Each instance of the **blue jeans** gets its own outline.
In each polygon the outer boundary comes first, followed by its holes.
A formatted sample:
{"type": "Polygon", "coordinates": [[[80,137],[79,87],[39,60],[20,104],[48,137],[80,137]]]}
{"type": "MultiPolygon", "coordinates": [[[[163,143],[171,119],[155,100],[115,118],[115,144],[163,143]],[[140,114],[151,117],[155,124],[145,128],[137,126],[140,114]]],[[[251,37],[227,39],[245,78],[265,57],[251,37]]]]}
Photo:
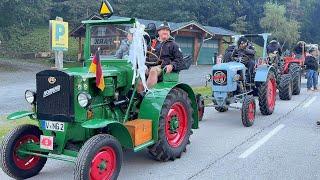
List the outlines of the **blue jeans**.
{"type": "Polygon", "coordinates": [[[313,70],[310,70],[310,68],[307,72],[307,88],[310,89],[311,89],[312,85],[314,88],[317,88],[318,80],[318,72],[313,70]]]}

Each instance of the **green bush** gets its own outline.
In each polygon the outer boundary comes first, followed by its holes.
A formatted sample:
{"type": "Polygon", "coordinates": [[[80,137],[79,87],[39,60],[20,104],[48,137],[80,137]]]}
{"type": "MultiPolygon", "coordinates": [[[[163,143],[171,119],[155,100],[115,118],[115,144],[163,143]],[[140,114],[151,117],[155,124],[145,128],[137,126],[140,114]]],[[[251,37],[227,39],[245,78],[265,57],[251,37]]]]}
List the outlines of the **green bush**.
{"type": "MultiPolygon", "coordinates": [[[[26,31],[20,30],[15,28],[10,31],[10,40],[6,40],[6,41],[2,43],[5,53],[3,53],[9,55],[13,54],[17,56],[21,56],[22,54],[29,53],[46,52],[51,51],[50,49],[49,36],[49,27],[37,27],[32,30],[28,32],[26,31]]],[[[73,60],[77,60],[78,46],[78,42],[75,38],[69,37],[69,47],[68,51],[64,53],[64,59],[69,61],[73,60]]],[[[1,34],[0,35],[0,39],[2,39],[1,34]]],[[[1,57],[1,52],[0,55],[1,57]]]]}

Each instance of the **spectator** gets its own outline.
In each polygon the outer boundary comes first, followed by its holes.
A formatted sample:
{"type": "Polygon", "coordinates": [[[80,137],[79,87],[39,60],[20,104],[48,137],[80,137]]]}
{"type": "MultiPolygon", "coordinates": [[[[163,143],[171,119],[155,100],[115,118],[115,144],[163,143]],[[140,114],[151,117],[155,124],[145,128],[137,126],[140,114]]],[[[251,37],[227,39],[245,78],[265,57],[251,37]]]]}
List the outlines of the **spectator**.
{"type": "Polygon", "coordinates": [[[306,59],[305,62],[307,73],[307,85],[308,91],[310,91],[313,85],[314,91],[317,91],[318,77],[318,69],[319,63],[317,59],[318,53],[318,52],[315,48],[311,48],[309,51],[310,56],[309,54],[306,59]]]}

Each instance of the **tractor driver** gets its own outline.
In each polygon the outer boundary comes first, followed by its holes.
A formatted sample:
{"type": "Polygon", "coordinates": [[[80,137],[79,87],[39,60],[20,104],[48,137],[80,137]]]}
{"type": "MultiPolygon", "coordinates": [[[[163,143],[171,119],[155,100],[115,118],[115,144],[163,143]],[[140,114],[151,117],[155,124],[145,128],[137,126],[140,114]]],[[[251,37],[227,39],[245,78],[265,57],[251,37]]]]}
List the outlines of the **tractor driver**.
{"type": "MultiPolygon", "coordinates": [[[[162,74],[163,68],[165,71],[165,73],[170,73],[173,71],[179,71],[181,66],[183,62],[183,57],[182,52],[178,45],[170,35],[171,31],[169,24],[167,22],[163,22],[157,29],[158,34],[158,38],[153,40],[151,47],[148,48],[150,52],[147,58],[148,73],[146,73],[148,77],[147,80],[147,84],[148,88],[152,88],[158,81],[159,76],[162,74]],[[152,60],[151,56],[156,56],[156,61],[152,60]],[[148,61],[152,61],[153,63],[148,64],[148,61]]],[[[143,92],[143,87],[141,82],[138,88],[139,93],[143,92]]]]}
{"type": "Polygon", "coordinates": [[[249,74],[251,78],[253,75],[255,64],[255,52],[253,45],[250,43],[249,43],[248,39],[244,37],[240,37],[238,41],[238,48],[235,49],[232,55],[233,59],[235,57],[245,57],[242,59],[242,63],[246,66],[248,70],[248,74],[249,74]]]}
{"type": "Polygon", "coordinates": [[[280,44],[277,40],[273,39],[275,40],[270,41],[266,48],[267,48],[267,53],[270,59],[270,63],[278,63],[280,59],[280,58],[282,55],[282,49],[280,44]]]}

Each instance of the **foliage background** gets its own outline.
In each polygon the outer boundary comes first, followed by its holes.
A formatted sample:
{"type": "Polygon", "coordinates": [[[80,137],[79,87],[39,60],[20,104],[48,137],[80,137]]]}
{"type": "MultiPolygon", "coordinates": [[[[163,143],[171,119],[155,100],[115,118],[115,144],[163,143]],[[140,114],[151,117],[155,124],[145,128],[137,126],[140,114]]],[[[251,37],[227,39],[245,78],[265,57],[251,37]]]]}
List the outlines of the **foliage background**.
{"type": "MultiPolygon", "coordinates": [[[[300,39],[310,43],[320,43],[320,34],[318,33],[320,28],[320,0],[314,0],[223,0],[160,0],[110,0],[116,15],[130,17],[178,22],[195,20],[204,25],[218,26],[236,31],[240,33],[260,33],[266,31],[285,31],[280,37],[284,36],[289,28],[291,32],[298,35],[300,39]],[[277,7],[282,6],[285,10],[282,16],[277,16],[284,21],[273,29],[263,25],[262,19],[268,16],[265,11],[266,7],[266,3],[272,3],[277,7]]],[[[0,54],[9,56],[23,53],[44,51],[48,51],[49,47],[48,42],[48,21],[58,16],[62,17],[71,24],[70,30],[81,21],[93,13],[98,11],[101,0],[0,0],[0,38],[1,42],[0,49],[0,54]]],[[[67,55],[71,57],[76,57],[77,47],[75,39],[70,39],[71,48],[67,55]]],[[[294,42],[286,42],[288,46],[292,45],[294,42]]],[[[281,41],[286,41],[280,38],[281,41]]]]}

